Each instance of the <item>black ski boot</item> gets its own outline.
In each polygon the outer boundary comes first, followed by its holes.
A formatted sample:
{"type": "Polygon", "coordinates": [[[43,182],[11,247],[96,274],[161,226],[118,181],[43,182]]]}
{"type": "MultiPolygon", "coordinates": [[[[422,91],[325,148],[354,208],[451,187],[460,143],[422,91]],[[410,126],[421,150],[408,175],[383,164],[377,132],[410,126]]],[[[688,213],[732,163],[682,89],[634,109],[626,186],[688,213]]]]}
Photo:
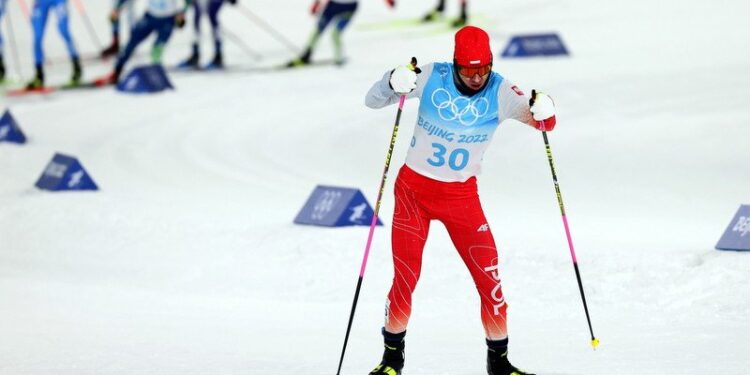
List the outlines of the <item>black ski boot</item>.
{"type": "Polygon", "coordinates": [[[487,340],[488,349],[487,362],[487,371],[488,375],[534,375],[534,374],[523,371],[513,366],[509,361],[507,357],[508,352],[507,349],[507,338],[506,340],[496,341],[491,341],[487,340]]]}
{"type": "Polygon", "coordinates": [[[286,64],[286,68],[290,68],[308,65],[310,64],[312,50],[309,46],[298,58],[291,61],[286,64]]]}
{"type": "Polygon", "coordinates": [[[406,333],[405,331],[399,334],[393,334],[388,332],[383,329],[384,343],[385,350],[380,364],[373,369],[368,375],[401,375],[401,372],[404,366],[405,356],[404,352],[405,344],[404,338],[406,333]]]}
{"type": "Polygon", "coordinates": [[[71,79],[69,85],[70,86],[72,87],[79,86],[81,82],[82,73],[82,69],[80,64],[80,60],[78,58],[74,58],[73,60],[72,58],[72,67],[73,69],[71,79]]]}
{"type": "Polygon", "coordinates": [[[180,69],[199,69],[200,56],[199,51],[197,44],[193,44],[191,55],[190,54],[189,58],[182,62],[176,66],[180,69]]]}
{"type": "Polygon", "coordinates": [[[4,81],[6,72],[4,63],[2,55],[0,53],[0,83],[2,83],[4,81]]]}
{"type": "Polygon", "coordinates": [[[26,86],[26,90],[38,90],[44,88],[44,73],[42,65],[35,65],[36,74],[35,78],[30,81],[26,86]]]}
{"type": "Polygon", "coordinates": [[[423,15],[422,22],[426,23],[435,21],[441,18],[444,11],[444,0],[440,0],[438,4],[435,9],[431,11],[424,16],[423,15]]]}
{"type": "Polygon", "coordinates": [[[463,27],[464,26],[468,23],[467,10],[467,4],[464,0],[461,5],[461,9],[460,16],[451,23],[452,27],[457,28],[463,27]]]}
{"type": "Polygon", "coordinates": [[[207,70],[219,70],[224,68],[223,60],[223,56],[221,52],[216,52],[216,53],[213,59],[205,68],[207,70]]]}
{"type": "Polygon", "coordinates": [[[103,59],[108,59],[108,58],[116,56],[119,52],[119,37],[115,36],[112,41],[111,45],[104,49],[100,52],[100,58],[103,59]]]}
{"type": "Polygon", "coordinates": [[[467,25],[468,20],[465,14],[463,14],[456,19],[452,21],[451,25],[455,28],[460,28],[467,25]]]}

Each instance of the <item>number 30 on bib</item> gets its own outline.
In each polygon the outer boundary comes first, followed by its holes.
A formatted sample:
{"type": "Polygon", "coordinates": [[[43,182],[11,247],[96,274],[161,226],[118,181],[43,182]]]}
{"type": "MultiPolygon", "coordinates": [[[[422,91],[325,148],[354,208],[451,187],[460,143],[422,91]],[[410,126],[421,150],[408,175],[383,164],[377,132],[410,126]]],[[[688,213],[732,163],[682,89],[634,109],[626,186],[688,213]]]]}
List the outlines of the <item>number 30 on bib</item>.
{"type": "Polygon", "coordinates": [[[465,168],[469,161],[469,151],[462,148],[453,149],[449,154],[446,147],[439,143],[432,143],[433,150],[434,152],[431,158],[427,159],[427,162],[434,167],[440,167],[446,164],[454,171],[459,171],[465,168]],[[446,158],[446,154],[448,154],[447,161],[446,158]]]}

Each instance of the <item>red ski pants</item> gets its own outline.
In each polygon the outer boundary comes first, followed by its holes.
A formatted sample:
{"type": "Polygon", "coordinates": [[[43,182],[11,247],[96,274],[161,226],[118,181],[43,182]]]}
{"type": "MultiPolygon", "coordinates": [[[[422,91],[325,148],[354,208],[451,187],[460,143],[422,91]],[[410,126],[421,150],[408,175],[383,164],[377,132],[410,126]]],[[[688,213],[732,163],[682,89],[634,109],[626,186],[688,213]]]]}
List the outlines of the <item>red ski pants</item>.
{"type": "Polygon", "coordinates": [[[439,220],[445,225],[454,245],[469,271],[479,293],[481,302],[481,318],[487,338],[491,340],[501,340],[507,338],[506,317],[507,307],[502,292],[498,268],[498,257],[494,239],[480,204],[475,176],[464,182],[442,182],[425,177],[403,165],[395,183],[395,204],[392,233],[392,248],[394,268],[394,278],[386,303],[385,330],[391,333],[400,333],[406,330],[411,311],[413,293],[420,276],[423,251],[428,234],[431,220],[439,220]]]}

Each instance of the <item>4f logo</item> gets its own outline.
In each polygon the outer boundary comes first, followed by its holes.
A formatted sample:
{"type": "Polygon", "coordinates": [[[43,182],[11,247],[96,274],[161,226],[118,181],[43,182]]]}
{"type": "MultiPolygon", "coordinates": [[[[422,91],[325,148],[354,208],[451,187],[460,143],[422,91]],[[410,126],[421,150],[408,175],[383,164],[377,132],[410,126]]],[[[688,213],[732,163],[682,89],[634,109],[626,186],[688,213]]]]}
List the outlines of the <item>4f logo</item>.
{"type": "Polygon", "coordinates": [[[499,272],[499,267],[496,263],[495,265],[485,268],[484,271],[489,272],[492,276],[497,282],[496,286],[493,289],[490,294],[490,296],[494,302],[493,307],[493,311],[494,315],[500,315],[500,310],[505,304],[504,297],[502,294],[499,272]]]}
{"type": "Polygon", "coordinates": [[[735,232],[740,232],[741,234],[740,236],[744,237],[749,231],[750,233],[750,217],[747,217],[741,216],[735,225],[732,230],[735,232]]]}

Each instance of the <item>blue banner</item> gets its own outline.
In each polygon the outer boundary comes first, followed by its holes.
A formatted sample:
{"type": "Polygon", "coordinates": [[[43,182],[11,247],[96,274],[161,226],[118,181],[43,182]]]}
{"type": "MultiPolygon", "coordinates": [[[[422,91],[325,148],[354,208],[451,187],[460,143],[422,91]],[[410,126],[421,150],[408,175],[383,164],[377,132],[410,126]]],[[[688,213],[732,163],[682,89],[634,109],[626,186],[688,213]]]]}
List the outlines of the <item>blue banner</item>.
{"type": "MultiPolygon", "coordinates": [[[[337,227],[342,226],[364,225],[367,226],[371,225],[372,219],[374,212],[364,196],[359,189],[318,185],[314,190],[294,220],[295,224],[302,224],[337,227]]],[[[378,218],[377,225],[382,225],[382,223],[378,218]]]]}
{"type": "Polygon", "coordinates": [[[22,144],[26,143],[27,139],[15,120],[11,114],[9,110],[6,110],[2,117],[0,117],[0,142],[10,142],[15,143],[22,144]]]}
{"type": "Polygon", "coordinates": [[[132,93],[151,93],[160,92],[169,89],[174,89],[164,69],[161,65],[155,64],[156,65],[139,66],[130,71],[127,76],[118,83],[117,90],[121,92],[132,93]]]}
{"type": "Polygon", "coordinates": [[[737,212],[717,244],[716,249],[721,250],[750,251],[750,205],[741,205],[737,212]]]}
{"type": "Polygon", "coordinates": [[[76,158],[62,154],[56,153],[53,158],[47,165],[45,169],[35,185],[40,189],[52,191],[81,190],[98,190],[98,187],[76,158]]]}
{"type": "Polygon", "coordinates": [[[549,34],[521,35],[512,37],[512,38],[501,55],[503,58],[511,58],[543,56],[565,56],[570,54],[561,39],[557,34],[551,33],[549,34]]]}

